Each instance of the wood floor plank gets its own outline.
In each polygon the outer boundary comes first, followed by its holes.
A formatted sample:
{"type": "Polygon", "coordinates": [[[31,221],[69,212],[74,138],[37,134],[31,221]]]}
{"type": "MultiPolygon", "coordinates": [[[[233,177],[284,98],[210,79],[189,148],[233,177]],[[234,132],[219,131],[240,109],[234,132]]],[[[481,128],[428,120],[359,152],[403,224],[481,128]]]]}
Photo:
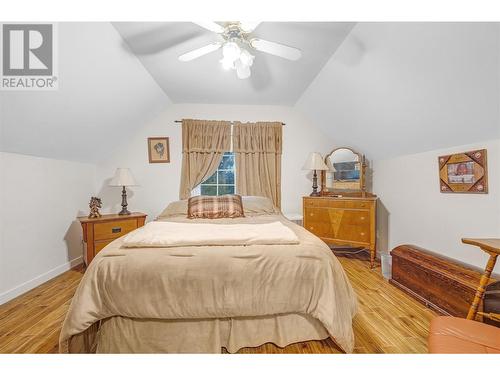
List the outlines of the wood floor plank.
{"type": "MultiPolygon", "coordinates": [[[[359,311],[353,322],[355,337],[355,353],[427,353],[426,345],[429,323],[435,313],[392,285],[382,278],[379,268],[370,269],[365,255],[348,255],[339,258],[358,296],[359,311]]],[[[71,300],[83,274],[82,267],[64,273],[0,307],[0,353],[57,353],[60,329],[71,300]]],[[[238,353],[264,354],[269,353],[277,354],[322,353],[342,353],[337,345],[330,339],[319,341],[311,341],[292,344],[282,348],[270,343],[254,348],[242,348],[238,353]]]]}

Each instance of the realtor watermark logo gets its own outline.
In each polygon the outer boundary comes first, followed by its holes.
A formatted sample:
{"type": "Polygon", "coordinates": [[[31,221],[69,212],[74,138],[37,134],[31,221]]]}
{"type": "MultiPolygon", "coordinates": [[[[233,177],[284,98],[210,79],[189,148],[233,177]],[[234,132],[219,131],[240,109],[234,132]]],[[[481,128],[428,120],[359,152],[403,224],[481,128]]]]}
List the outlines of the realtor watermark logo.
{"type": "Polygon", "coordinates": [[[1,64],[0,89],[5,90],[54,90],[58,89],[57,53],[56,33],[57,29],[55,24],[16,24],[3,24],[1,28],[1,48],[2,56],[0,60],[1,64]]]}

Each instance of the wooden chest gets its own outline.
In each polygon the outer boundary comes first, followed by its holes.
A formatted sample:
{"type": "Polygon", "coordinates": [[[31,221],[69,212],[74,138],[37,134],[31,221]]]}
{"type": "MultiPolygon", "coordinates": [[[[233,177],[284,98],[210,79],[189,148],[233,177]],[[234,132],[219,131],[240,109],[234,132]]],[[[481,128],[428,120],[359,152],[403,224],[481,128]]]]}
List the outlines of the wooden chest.
{"type": "Polygon", "coordinates": [[[330,245],[341,245],[364,248],[370,250],[372,267],[376,254],[376,197],[303,197],[303,215],[304,227],[330,245]]]}
{"type": "Polygon", "coordinates": [[[147,215],[142,213],[133,213],[129,215],[119,215],[115,214],[103,215],[99,218],[78,217],[78,218],[82,226],[83,232],[83,239],[86,244],[86,251],[84,255],[85,263],[88,265],[99,251],[100,251],[107,245],[114,240],[144,225],[145,221],[147,215]]]}
{"type": "Polygon", "coordinates": [[[458,317],[466,317],[482,273],[454,261],[437,255],[429,251],[413,245],[401,245],[391,250],[392,260],[392,274],[391,283],[403,290],[442,315],[450,315],[458,317]]]}

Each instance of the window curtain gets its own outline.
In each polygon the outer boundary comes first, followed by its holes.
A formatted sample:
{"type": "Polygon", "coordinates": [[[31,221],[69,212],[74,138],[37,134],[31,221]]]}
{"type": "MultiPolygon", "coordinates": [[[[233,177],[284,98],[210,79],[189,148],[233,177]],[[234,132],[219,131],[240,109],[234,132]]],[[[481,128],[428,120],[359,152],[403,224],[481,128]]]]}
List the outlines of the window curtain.
{"type": "Polygon", "coordinates": [[[215,172],[222,159],[224,152],[229,151],[231,144],[231,123],[227,121],[214,121],[182,119],[182,165],[180,191],[179,193],[180,199],[186,199],[190,197],[192,189],[209,177],[215,172]]]}
{"type": "Polygon", "coordinates": [[[281,165],[282,143],[282,123],[278,122],[268,122],[246,123],[236,122],[233,127],[233,150],[235,154],[236,170],[236,191],[242,195],[255,195],[271,198],[275,206],[281,208],[281,165]]]}

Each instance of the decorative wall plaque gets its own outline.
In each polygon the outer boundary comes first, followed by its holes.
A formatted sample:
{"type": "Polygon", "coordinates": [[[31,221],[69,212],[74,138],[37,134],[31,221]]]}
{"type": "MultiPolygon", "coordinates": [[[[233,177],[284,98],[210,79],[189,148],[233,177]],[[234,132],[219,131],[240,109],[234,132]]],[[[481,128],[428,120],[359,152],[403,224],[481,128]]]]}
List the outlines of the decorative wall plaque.
{"type": "Polygon", "coordinates": [[[443,193],[488,193],[487,168],[487,149],[482,149],[468,152],[442,156],[438,158],[439,163],[440,191],[443,193]]]}

